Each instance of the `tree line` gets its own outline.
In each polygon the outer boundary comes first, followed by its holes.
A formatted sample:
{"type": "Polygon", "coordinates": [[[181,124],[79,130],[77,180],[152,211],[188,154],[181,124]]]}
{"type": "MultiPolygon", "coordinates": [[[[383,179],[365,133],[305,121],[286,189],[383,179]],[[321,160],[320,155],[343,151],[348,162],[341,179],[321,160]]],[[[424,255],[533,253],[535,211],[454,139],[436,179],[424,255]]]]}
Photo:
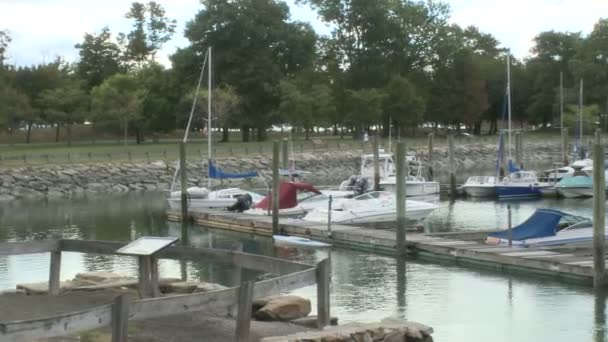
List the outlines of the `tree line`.
{"type": "MultiPolygon", "coordinates": [[[[161,5],[153,1],[145,3],[134,2],[125,16],[133,22],[131,32],[113,34],[108,26],[95,33],[86,33],[77,47],[80,57],[73,63],[67,63],[59,57],[52,62],[29,66],[16,66],[6,63],[6,51],[11,42],[9,31],[0,31],[0,129],[10,132],[20,129],[27,130],[27,143],[32,128],[41,125],[54,126],[58,135],[64,128],[70,145],[72,126],[88,122],[98,131],[119,132],[140,142],[147,136],[184,128],[207,47],[213,47],[213,112],[224,141],[229,140],[229,129],[239,129],[243,141],[266,139],[267,130],[274,125],[288,125],[307,137],[320,127],[330,130],[336,135],[357,137],[365,130],[376,127],[386,136],[390,127],[404,134],[415,134],[419,127],[463,129],[475,134],[496,134],[506,108],[506,57],[510,54],[495,37],[472,26],[464,27],[449,23],[450,8],[439,1],[393,0],[297,0],[301,4],[310,5],[332,30],[330,36],[321,36],[307,23],[291,20],[289,6],[281,0],[201,0],[201,10],[187,23],[184,34],[190,43],[170,56],[171,67],[157,63],[156,54],[175,33],[176,21],[167,17],[161,5]]],[[[591,33],[547,31],[537,35],[529,55],[521,60],[511,56],[512,114],[516,122],[548,127],[560,127],[560,82],[564,84],[565,126],[573,127],[576,119],[580,79],[585,79],[584,114],[587,127],[606,122],[604,114],[608,111],[608,19],[599,19],[591,33]]],[[[206,89],[199,94],[198,114],[206,114],[206,89]]]]}

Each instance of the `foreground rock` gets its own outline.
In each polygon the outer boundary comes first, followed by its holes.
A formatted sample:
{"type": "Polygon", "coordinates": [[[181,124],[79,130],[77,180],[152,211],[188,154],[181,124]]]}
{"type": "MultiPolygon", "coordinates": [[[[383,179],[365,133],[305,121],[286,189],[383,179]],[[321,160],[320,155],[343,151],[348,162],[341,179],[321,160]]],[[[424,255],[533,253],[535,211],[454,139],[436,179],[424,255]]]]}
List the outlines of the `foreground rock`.
{"type": "Polygon", "coordinates": [[[289,321],[305,317],[311,312],[311,305],[310,300],[301,297],[290,295],[284,296],[274,296],[255,300],[252,304],[253,316],[257,319],[263,321],[289,321]]]}
{"type": "Polygon", "coordinates": [[[423,324],[412,322],[386,322],[380,323],[362,324],[354,323],[341,326],[328,328],[321,331],[305,332],[282,336],[264,338],[259,341],[263,342],[308,342],[312,341],[325,342],[399,342],[407,341],[408,342],[433,342],[432,335],[433,329],[423,324]]]}

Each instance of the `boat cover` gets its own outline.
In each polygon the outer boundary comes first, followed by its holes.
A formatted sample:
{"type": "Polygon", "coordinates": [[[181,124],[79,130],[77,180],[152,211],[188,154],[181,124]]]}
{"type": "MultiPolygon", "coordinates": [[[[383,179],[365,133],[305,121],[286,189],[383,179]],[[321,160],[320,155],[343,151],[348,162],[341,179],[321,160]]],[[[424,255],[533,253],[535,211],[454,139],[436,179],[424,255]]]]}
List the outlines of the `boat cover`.
{"type": "Polygon", "coordinates": [[[214,165],[213,161],[209,159],[208,166],[208,172],[209,178],[224,179],[250,178],[257,177],[258,173],[255,171],[244,173],[229,173],[225,172],[220,168],[214,165]]]}
{"type": "Polygon", "coordinates": [[[590,188],[594,185],[593,184],[592,178],[587,176],[577,175],[578,176],[567,177],[562,179],[557,185],[559,187],[586,187],[590,188]]]}
{"type": "MultiPolygon", "coordinates": [[[[286,209],[295,207],[297,204],[297,195],[299,191],[305,191],[312,192],[318,194],[322,193],[312,185],[308,183],[298,182],[281,182],[279,188],[279,209],[286,209]]],[[[253,208],[268,210],[272,205],[272,195],[270,194],[264,198],[253,208]]]]}
{"type": "MultiPolygon", "coordinates": [[[[537,209],[532,216],[531,216],[525,221],[512,229],[512,239],[517,241],[526,239],[553,236],[557,233],[558,224],[562,218],[571,215],[554,209],[537,209]]],[[[508,239],[509,235],[508,230],[489,234],[488,237],[493,237],[503,239],[508,239]]]]}

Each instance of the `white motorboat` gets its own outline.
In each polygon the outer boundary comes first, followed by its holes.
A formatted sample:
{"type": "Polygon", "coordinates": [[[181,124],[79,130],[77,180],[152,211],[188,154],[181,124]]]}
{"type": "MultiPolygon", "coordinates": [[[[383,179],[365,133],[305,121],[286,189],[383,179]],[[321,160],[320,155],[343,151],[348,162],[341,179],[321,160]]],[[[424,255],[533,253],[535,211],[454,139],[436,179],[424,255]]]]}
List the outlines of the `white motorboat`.
{"type": "Polygon", "coordinates": [[[589,158],[583,158],[585,159],[580,159],[575,161],[571,163],[570,167],[571,167],[576,170],[582,170],[583,168],[592,167],[593,165],[593,160],[589,158]]]}
{"type": "MultiPolygon", "coordinates": [[[[319,190],[309,183],[299,182],[281,182],[279,189],[279,216],[301,216],[314,209],[321,207],[328,208],[328,201],[331,195],[332,200],[338,200],[353,195],[353,191],[334,191],[330,190],[324,191],[319,190]]],[[[245,211],[246,214],[263,215],[267,215],[272,206],[272,199],[270,195],[265,197],[249,210],[245,211]]]]}
{"type": "Polygon", "coordinates": [[[331,247],[331,244],[330,244],[301,237],[293,236],[273,235],[273,240],[275,245],[284,246],[289,246],[309,248],[324,248],[331,247]]]}
{"type": "Polygon", "coordinates": [[[593,229],[591,220],[586,218],[572,215],[557,210],[549,209],[537,209],[534,214],[521,224],[513,228],[510,234],[507,230],[487,235],[486,243],[502,245],[508,245],[509,235],[512,237],[512,246],[529,247],[536,247],[567,244],[591,242],[593,238],[593,229]]]}
{"type": "Polygon", "coordinates": [[[476,197],[492,197],[496,196],[496,177],[492,176],[470,176],[467,180],[461,187],[467,196],[476,197]]]}
{"type": "MultiPolygon", "coordinates": [[[[257,204],[265,197],[257,193],[237,188],[230,188],[211,191],[205,188],[197,187],[192,187],[187,189],[188,197],[188,208],[207,208],[211,209],[216,208],[226,208],[232,206],[237,202],[238,198],[244,195],[250,195],[252,199],[252,203],[257,204]]],[[[171,209],[176,210],[181,209],[181,191],[173,191],[168,199],[168,202],[171,209]]]]}
{"type": "MultiPolygon", "coordinates": [[[[357,224],[391,222],[396,222],[397,218],[396,207],[396,197],[394,193],[383,191],[373,191],[357,196],[353,198],[340,201],[333,206],[331,212],[331,222],[338,224],[357,224]]],[[[420,221],[424,219],[433,211],[438,208],[438,205],[430,203],[407,199],[406,202],[406,217],[408,221],[420,221]]],[[[313,210],[303,217],[303,221],[322,223],[328,223],[328,208],[320,208],[313,210]]]]}
{"type": "Polygon", "coordinates": [[[576,170],[572,167],[570,166],[566,166],[564,167],[560,167],[556,169],[550,170],[545,170],[545,174],[544,179],[547,182],[554,182],[556,183],[560,181],[565,178],[570,177],[574,174],[576,170]]]}

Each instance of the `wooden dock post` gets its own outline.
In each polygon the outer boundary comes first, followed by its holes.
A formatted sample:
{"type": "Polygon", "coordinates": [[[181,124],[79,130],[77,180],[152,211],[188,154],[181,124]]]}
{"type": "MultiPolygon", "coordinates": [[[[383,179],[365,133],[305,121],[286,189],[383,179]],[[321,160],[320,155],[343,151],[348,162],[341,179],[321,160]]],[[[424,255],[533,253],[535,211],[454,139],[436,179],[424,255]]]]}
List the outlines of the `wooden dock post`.
{"type": "Polygon", "coordinates": [[[272,171],[273,178],[272,187],[272,231],[273,235],[279,234],[279,176],[279,142],[275,140],[273,143],[273,148],[272,171]]]}
{"type": "Polygon", "coordinates": [[[152,270],[151,261],[149,256],[138,256],[138,279],[139,293],[141,298],[146,298],[153,297],[153,292],[151,280],[151,276],[152,270]]]}
{"type": "Polygon", "coordinates": [[[334,196],[330,195],[328,201],[328,237],[332,238],[332,221],[331,223],[332,217],[332,207],[333,197],[334,196]]]}
{"type": "Polygon", "coordinates": [[[594,165],[593,170],[593,226],[594,230],[593,241],[594,281],[594,287],[599,288],[605,286],[605,252],[604,248],[605,242],[605,185],[604,168],[599,166],[604,165],[604,150],[601,139],[601,130],[597,129],[595,133],[595,141],[593,147],[593,161],[594,165]]]}
{"type": "Polygon", "coordinates": [[[288,164],[289,159],[288,148],[288,140],[287,138],[283,138],[282,143],[282,166],[283,170],[287,170],[289,167],[289,162],[288,164]]]}
{"type": "Polygon", "coordinates": [[[512,247],[512,216],[511,205],[509,204],[507,205],[508,217],[508,246],[511,247],[512,247]]]}
{"type": "Polygon", "coordinates": [[[378,143],[379,145],[377,134],[373,134],[373,156],[374,178],[374,190],[379,192],[380,188],[380,181],[379,160],[379,148],[378,143]]]}
{"type": "Polygon", "coordinates": [[[454,153],[454,143],[453,134],[449,133],[447,137],[448,141],[448,145],[449,167],[449,171],[450,193],[450,198],[454,199],[456,196],[456,180],[455,176],[454,153]]]}
{"type": "Polygon", "coordinates": [[[317,295],[317,328],[320,329],[330,325],[330,289],[329,285],[331,276],[331,268],[330,259],[324,259],[317,264],[316,269],[317,295]]]}
{"type": "Polygon", "coordinates": [[[49,295],[58,295],[60,292],[60,280],[61,258],[61,250],[57,251],[52,251],[50,257],[50,262],[49,285],[49,295]]]}
{"type": "Polygon", "coordinates": [[[524,136],[523,132],[519,132],[519,140],[520,148],[519,146],[520,156],[520,162],[519,166],[523,171],[524,167],[524,154],[525,156],[524,149],[524,145],[523,140],[524,142],[524,136]]]}
{"type": "Polygon", "coordinates": [[[187,182],[187,177],[186,148],[186,143],[182,141],[179,144],[179,157],[180,178],[181,200],[181,243],[187,246],[188,242],[188,205],[187,182]]]}
{"type": "Polygon", "coordinates": [[[396,179],[397,183],[396,196],[397,226],[397,234],[396,238],[397,242],[397,255],[400,256],[405,255],[406,249],[406,183],[407,171],[405,161],[406,148],[404,140],[397,143],[396,158],[396,179]]]}
{"type": "Polygon", "coordinates": [[[521,137],[520,132],[515,132],[515,163],[519,168],[522,163],[521,160],[521,146],[520,141],[521,137]]]}
{"type": "Polygon", "coordinates": [[[118,296],[114,299],[112,307],[112,320],[111,324],[112,338],[111,342],[127,342],[128,336],[128,327],[129,311],[130,305],[127,296],[123,294],[123,295],[118,296]]]}
{"type": "Polygon", "coordinates": [[[561,154],[562,164],[564,165],[568,165],[567,149],[568,129],[569,128],[562,128],[561,131],[561,154]]]}
{"type": "Polygon", "coordinates": [[[241,282],[238,294],[238,307],[236,323],[236,342],[250,342],[250,328],[252,309],[252,301],[255,282],[253,281],[241,282]]]}
{"type": "Polygon", "coordinates": [[[429,175],[429,181],[433,181],[433,164],[434,144],[434,133],[432,132],[428,134],[428,155],[429,175]]]}

